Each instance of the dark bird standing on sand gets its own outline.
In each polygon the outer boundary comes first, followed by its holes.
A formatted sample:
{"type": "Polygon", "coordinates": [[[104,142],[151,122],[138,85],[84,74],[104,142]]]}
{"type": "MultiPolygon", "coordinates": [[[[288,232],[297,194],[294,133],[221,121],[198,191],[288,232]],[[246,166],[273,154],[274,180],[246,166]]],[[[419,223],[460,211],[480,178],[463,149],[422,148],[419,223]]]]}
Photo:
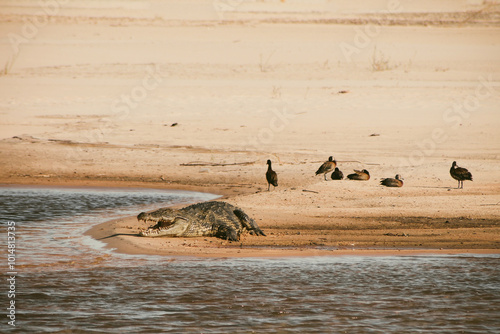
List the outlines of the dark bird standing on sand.
{"type": "Polygon", "coordinates": [[[344,176],[343,175],[342,170],[341,172],[337,166],[334,171],[331,175],[332,180],[342,180],[344,176]]]}
{"type": "Polygon", "coordinates": [[[365,169],[361,170],[363,171],[358,170],[354,170],[355,173],[351,174],[350,174],[346,177],[351,180],[364,180],[366,181],[370,179],[370,175],[368,171],[365,169]]]}
{"type": "Polygon", "coordinates": [[[328,161],[324,162],[316,172],[316,175],[324,173],[324,179],[327,180],[325,175],[331,171],[333,171],[336,166],[336,160],[334,160],[332,156],[330,156],[328,161]]]}
{"type": "Polygon", "coordinates": [[[394,177],[396,178],[385,178],[380,181],[380,184],[389,187],[402,187],[403,185],[403,178],[398,174],[394,177]]]}
{"type": "Polygon", "coordinates": [[[450,169],[450,174],[454,179],[458,181],[458,186],[457,188],[463,189],[463,182],[464,180],[468,180],[472,181],[472,175],[466,168],[458,167],[456,161],[453,161],[452,165],[450,169]]]}
{"type": "Polygon", "coordinates": [[[266,173],[266,177],[268,184],[268,191],[270,190],[270,186],[271,184],[275,187],[279,186],[278,185],[278,179],[277,174],[276,172],[272,170],[271,164],[271,160],[267,160],[268,168],[268,169],[266,173]]]}

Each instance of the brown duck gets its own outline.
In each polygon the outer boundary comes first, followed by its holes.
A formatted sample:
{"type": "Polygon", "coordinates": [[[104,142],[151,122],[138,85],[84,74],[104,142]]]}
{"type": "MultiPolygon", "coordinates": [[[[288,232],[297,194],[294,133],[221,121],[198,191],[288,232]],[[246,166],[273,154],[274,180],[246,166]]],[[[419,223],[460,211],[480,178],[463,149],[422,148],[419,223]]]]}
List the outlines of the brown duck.
{"type": "Polygon", "coordinates": [[[268,184],[268,191],[270,190],[270,186],[271,184],[275,187],[279,186],[278,185],[278,179],[277,174],[276,172],[272,170],[271,161],[272,160],[267,160],[268,169],[266,173],[266,177],[268,184]]]}
{"type": "Polygon", "coordinates": [[[351,174],[350,174],[346,177],[351,180],[362,180],[366,181],[370,179],[370,175],[368,171],[365,169],[361,170],[354,170],[355,173],[351,174]]]}
{"type": "Polygon", "coordinates": [[[458,186],[457,188],[463,189],[463,182],[464,180],[468,180],[472,181],[472,175],[466,168],[458,167],[456,161],[453,161],[452,165],[450,169],[450,174],[454,179],[458,181],[458,186]]]}
{"type": "Polygon", "coordinates": [[[334,160],[332,156],[330,156],[328,161],[324,162],[319,168],[316,172],[316,175],[320,174],[324,174],[324,179],[327,180],[326,178],[326,174],[332,171],[333,171],[336,166],[336,160],[334,160]]]}
{"type": "Polygon", "coordinates": [[[331,179],[334,180],[342,180],[344,176],[342,172],[342,170],[341,172],[337,166],[334,171],[331,175],[331,179]]]}
{"type": "Polygon", "coordinates": [[[403,185],[403,178],[398,174],[394,177],[396,178],[385,178],[380,181],[380,184],[389,187],[402,187],[403,185]]]}

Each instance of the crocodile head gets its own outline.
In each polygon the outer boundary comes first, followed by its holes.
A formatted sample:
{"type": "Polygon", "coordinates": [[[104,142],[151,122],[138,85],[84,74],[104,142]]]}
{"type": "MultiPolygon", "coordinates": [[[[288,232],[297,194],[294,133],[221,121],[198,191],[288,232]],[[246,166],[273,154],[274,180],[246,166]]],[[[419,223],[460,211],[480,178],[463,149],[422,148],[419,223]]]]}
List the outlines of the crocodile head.
{"type": "Polygon", "coordinates": [[[140,236],[150,237],[171,236],[181,236],[190,225],[190,220],[188,217],[180,216],[178,210],[164,208],[150,213],[142,212],[136,217],[140,221],[157,223],[152,225],[147,229],[140,232],[140,236]]]}

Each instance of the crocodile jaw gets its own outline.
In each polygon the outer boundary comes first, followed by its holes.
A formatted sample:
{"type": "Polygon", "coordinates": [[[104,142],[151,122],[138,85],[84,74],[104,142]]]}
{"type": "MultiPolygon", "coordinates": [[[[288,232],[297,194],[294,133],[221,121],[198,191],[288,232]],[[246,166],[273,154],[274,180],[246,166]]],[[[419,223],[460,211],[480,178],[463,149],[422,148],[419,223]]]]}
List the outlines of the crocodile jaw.
{"type": "Polygon", "coordinates": [[[140,232],[140,236],[147,237],[162,237],[166,236],[173,237],[182,236],[189,226],[189,220],[185,218],[181,217],[175,217],[172,224],[168,225],[168,227],[154,229],[152,228],[147,229],[140,232]]]}

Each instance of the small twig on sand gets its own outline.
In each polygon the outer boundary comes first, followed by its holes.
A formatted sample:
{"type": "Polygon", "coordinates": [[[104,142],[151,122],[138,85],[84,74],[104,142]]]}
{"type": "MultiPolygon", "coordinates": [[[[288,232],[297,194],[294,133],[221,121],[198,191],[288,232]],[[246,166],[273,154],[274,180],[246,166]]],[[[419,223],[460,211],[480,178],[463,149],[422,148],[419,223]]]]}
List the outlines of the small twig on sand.
{"type": "Polygon", "coordinates": [[[366,163],[359,161],[355,160],[343,161],[338,160],[340,161],[336,161],[339,162],[345,163],[352,162],[353,162],[365,165],[381,165],[378,163],[366,163]]]}
{"type": "Polygon", "coordinates": [[[490,204],[480,204],[480,206],[493,206],[500,205],[500,202],[496,202],[498,203],[490,204]]]}
{"type": "Polygon", "coordinates": [[[319,192],[311,190],[304,189],[301,191],[305,192],[309,192],[318,194],[319,192]]]}
{"type": "Polygon", "coordinates": [[[197,162],[183,163],[179,165],[181,166],[224,166],[243,165],[251,165],[255,163],[257,161],[250,161],[250,162],[230,163],[221,163],[201,162],[197,162]]]}
{"type": "MultiPolygon", "coordinates": [[[[358,163],[364,165],[381,165],[378,163],[367,163],[355,160],[346,160],[344,161],[336,160],[337,163],[358,163]]],[[[312,161],[309,163],[320,163],[324,162],[323,160],[321,161],[312,161]]]]}

